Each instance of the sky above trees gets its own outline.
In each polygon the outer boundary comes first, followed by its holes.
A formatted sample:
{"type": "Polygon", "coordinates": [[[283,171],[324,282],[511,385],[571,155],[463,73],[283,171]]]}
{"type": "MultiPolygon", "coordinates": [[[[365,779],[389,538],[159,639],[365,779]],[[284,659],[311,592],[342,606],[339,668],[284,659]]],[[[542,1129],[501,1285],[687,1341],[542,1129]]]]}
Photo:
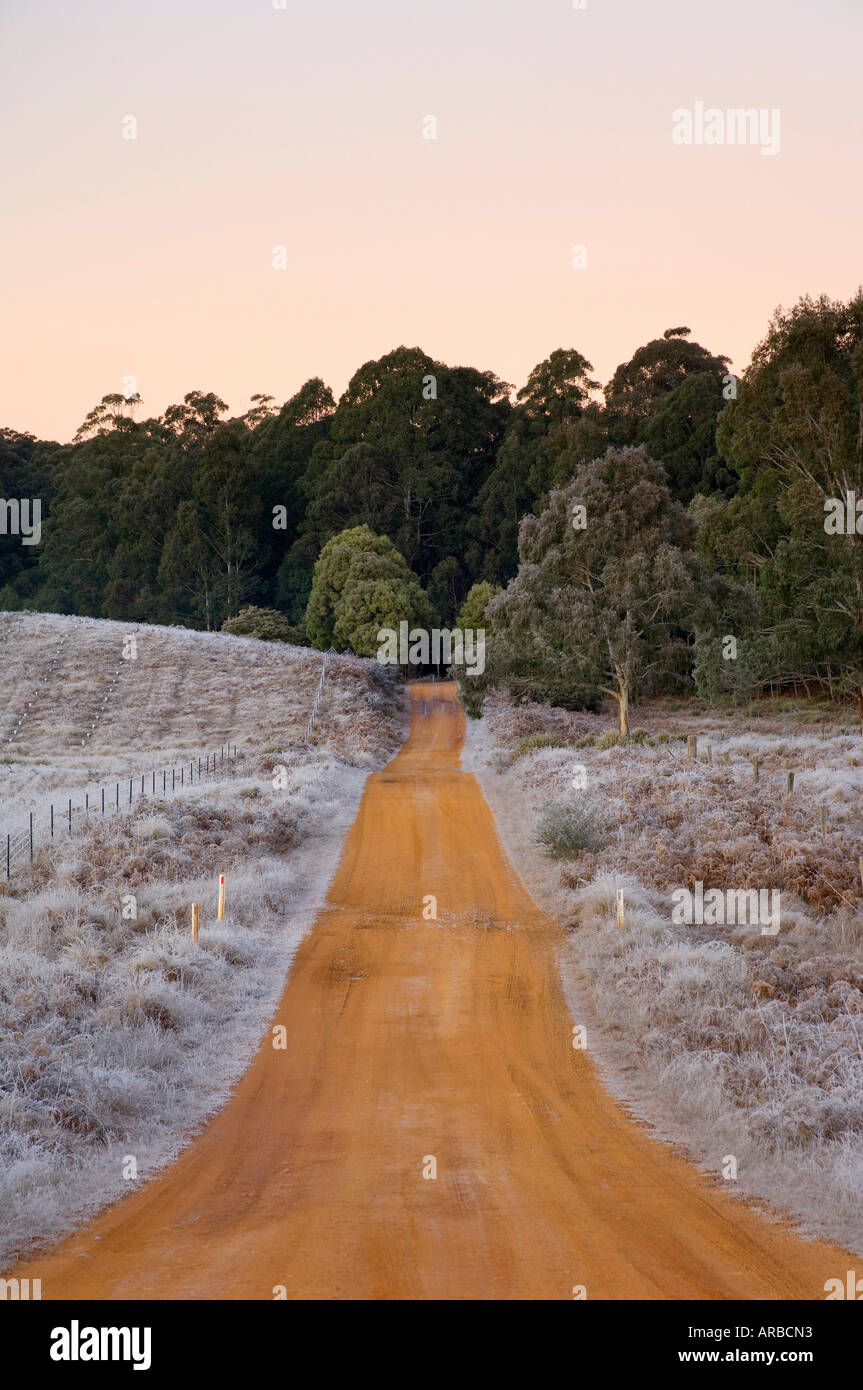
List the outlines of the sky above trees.
{"type": "Polygon", "coordinates": [[[242,413],[255,391],[286,401],[314,373],[340,395],[359,362],[379,357],[399,343],[420,343],[436,360],[476,366],[520,387],[554,342],[583,345],[601,382],[660,325],[689,324],[697,341],[718,345],[742,371],[776,304],[790,305],[806,292],[848,299],[858,286],[862,190],[850,176],[863,124],[857,92],[863,17],[851,0],[827,0],[816,9],[800,0],[731,0],[718,11],[681,0],[591,0],[581,12],[568,0],[440,0],[429,7],[385,0],[317,5],[156,0],[83,0],[74,7],[6,1],[0,14],[0,144],[5,201],[2,240],[4,331],[0,344],[0,423],[65,443],[94,403],[133,375],[149,415],[157,415],[197,382],[242,413]],[[699,102],[781,110],[781,150],[771,159],[754,147],[675,147],[671,113],[699,102]],[[586,246],[586,269],[572,268],[575,245],[586,246]],[[136,139],[122,138],[128,115],[137,121],[136,139]],[[437,121],[437,139],[423,139],[429,115],[437,121]],[[284,269],[273,268],[273,247],[284,247],[284,269]]]}

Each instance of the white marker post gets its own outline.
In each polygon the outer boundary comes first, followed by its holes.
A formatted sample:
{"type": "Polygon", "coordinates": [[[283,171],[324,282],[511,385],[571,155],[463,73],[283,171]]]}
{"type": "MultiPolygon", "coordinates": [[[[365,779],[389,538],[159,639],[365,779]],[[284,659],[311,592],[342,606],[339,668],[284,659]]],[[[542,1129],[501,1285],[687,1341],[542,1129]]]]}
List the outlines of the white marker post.
{"type": "Polygon", "coordinates": [[[221,921],[224,919],[225,904],[225,877],[222,873],[219,880],[218,916],[218,920],[221,921]]]}

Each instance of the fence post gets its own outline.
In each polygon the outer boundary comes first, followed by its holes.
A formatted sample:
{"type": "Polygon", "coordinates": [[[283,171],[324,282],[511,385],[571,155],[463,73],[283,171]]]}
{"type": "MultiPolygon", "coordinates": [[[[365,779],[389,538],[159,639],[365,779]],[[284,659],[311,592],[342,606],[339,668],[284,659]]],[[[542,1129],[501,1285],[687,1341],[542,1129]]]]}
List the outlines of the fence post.
{"type": "Polygon", "coordinates": [[[53,802],[50,806],[50,828],[51,838],[54,839],[54,809],[53,802]]]}
{"type": "Polygon", "coordinates": [[[754,776],[754,782],[758,783],[759,779],[760,760],[757,756],[751,759],[754,776]]]}
{"type": "Polygon", "coordinates": [[[32,863],[34,855],[33,832],[33,812],[30,812],[29,817],[29,830],[30,852],[30,860],[32,863]]]}
{"type": "Polygon", "coordinates": [[[199,909],[197,903],[192,903],[192,939],[196,941],[198,936],[199,916],[199,909]]]}
{"type": "Polygon", "coordinates": [[[68,822],[69,834],[71,837],[72,831],[72,801],[70,797],[68,805],[68,822]]]}
{"type": "Polygon", "coordinates": [[[129,804],[132,805],[132,780],[130,777],[129,782],[129,804]]]}
{"type": "Polygon", "coordinates": [[[10,834],[7,834],[6,841],[6,874],[7,880],[10,879],[11,873],[10,863],[11,859],[11,838],[10,834]]]}
{"type": "Polygon", "coordinates": [[[694,761],[697,757],[697,736],[693,734],[689,734],[687,737],[687,758],[694,761]]]}
{"type": "Polygon", "coordinates": [[[105,811],[105,791],[104,786],[101,790],[101,813],[104,817],[105,811]]]}
{"type": "Polygon", "coordinates": [[[116,806],[119,810],[119,784],[117,781],[116,786],[116,806]]]}
{"type": "Polygon", "coordinates": [[[793,793],[794,785],[794,772],[793,771],[786,773],[786,795],[789,795],[793,793]]]}
{"type": "Polygon", "coordinates": [[[625,925],[624,912],[624,891],[622,887],[617,890],[617,924],[619,929],[623,930],[625,925]]]}
{"type": "Polygon", "coordinates": [[[218,916],[218,920],[221,921],[224,919],[225,904],[225,876],[222,874],[219,881],[218,916]]]}

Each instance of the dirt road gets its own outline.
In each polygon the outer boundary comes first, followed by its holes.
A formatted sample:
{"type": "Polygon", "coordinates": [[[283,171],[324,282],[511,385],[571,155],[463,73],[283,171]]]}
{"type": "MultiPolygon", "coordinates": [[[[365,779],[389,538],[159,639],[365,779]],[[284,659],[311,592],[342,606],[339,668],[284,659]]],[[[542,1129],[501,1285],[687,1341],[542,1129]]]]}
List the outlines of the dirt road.
{"type": "Polygon", "coordinates": [[[44,1298],[272,1299],[279,1285],[291,1299],[571,1299],[577,1285],[591,1298],[823,1298],[825,1279],[844,1276],[850,1256],[830,1246],[805,1243],[730,1199],[625,1117],[600,1086],[586,1055],[572,1048],[572,1029],[554,961],[560,931],[541,914],[507,863],[477,781],[459,771],[464,718],[451,686],[414,686],[412,736],[394,760],[370,780],[324,911],[296,956],[275,1021],[287,1030],[284,1050],[269,1035],[225,1110],[169,1170],[47,1255],[14,1272],[42,1278],[44,1298]],[[422,917],[427,894],[436,898],[437,920],[422,917]]]}

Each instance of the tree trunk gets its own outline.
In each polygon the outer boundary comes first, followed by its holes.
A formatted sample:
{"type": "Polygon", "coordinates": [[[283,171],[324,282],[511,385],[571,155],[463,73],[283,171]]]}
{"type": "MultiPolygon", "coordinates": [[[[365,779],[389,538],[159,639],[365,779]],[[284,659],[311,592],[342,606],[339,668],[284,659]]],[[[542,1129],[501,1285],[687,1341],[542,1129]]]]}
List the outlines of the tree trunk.
{"type": "Polygon", "coordinates": [[[619,734],[627,739],[629,735],[629,723],[628,716],[629,698],[628,685],[624,677],[618,673],[617,678],[618,689],[616,695],[618,706],[619,734]]]}

